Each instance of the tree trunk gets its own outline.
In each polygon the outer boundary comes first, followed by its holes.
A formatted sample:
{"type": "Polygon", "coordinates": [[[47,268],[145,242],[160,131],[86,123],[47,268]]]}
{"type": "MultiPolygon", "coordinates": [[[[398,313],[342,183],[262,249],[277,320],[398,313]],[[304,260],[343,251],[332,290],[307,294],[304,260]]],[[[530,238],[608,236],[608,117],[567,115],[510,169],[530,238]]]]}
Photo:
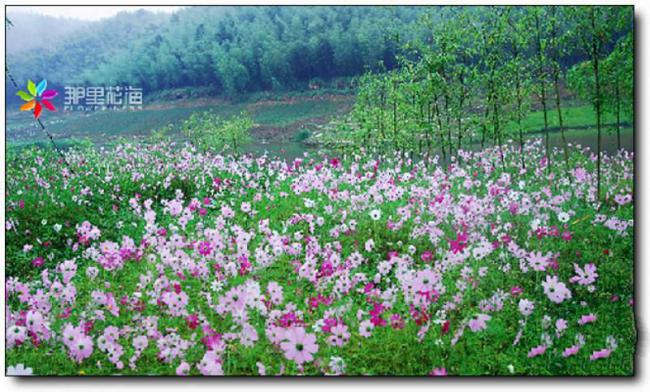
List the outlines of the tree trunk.
{"type": "Polygon", "coordinates": [[[439,129],[439,134],[441,142],[440,147],[442,152],[443,160],[446,161],[446,154],[444,138],[443,126],[438,103],[438,96],[437,98],[436,96],[434,105],[436,118],[437,118],[439,129]]]}
{"type": "Polygon", "coordinates": [[[555,98],[556,108],[558,115],[558,120],[563,146],[564,157],[567,173],[569,169],[569,164],[568,147],[565,132],[561,107],[561,103],[559,83],[559,69],[554,76],[555,94],[555,98]]]}
{"type": "Polygon", "coordinates": [[[394,83],[393,94],[394,92],[393,101],[393,134],[395,150],[399,152],[399,148],[397,134],[397,97],[396,86],[394,83]]]}
{"type": "Polygon", "coordinates": [[[595,104],[597,120],[597,131],[598,135],[597,144],[597,201],[600,202],[601,198],[601,191],[600,193],[601,185],[601,133],[602,113],[600,89],[599,60],[599,45],[597,41],[595,21],[595,13],[594,8],[591,8],[591,20],[593,36],[592,37],[592,63],[595,81],[595,104]]]}
{"type": "MultiPolygon", "coordinates": [[[[566,170],[568,175],[569,169],[569,160],[568,147],[566,139],[562,113],[561,106],[560,86],[559,83],[560,69],[557,42],[557,38],[556,9],[555,7],[551,7],[551,36],[553,59],[553,75],[555,94],[555,104],[558,116],[558,122],[561,134],[566,170]]],[[[572,178],[570,175],[569,178],[572,182],[572,178]]]]}
{"type": "Polygon", "coordinates": [[[489,101],[485,108],[484,120],[482,124],[481,125],[482,132],[481,139],[481,149],[484,149],[485,145],[486,136],[487,130],[487,126],[485,125],[489,117],[489,101]]]}
{"type": "Polygon", "coordinates": [[[621,132],[620,110],[621,112],[620,105],[620,91],[619,80],[617,76],[616,81],[615,87],[616,103],[616,119],[617,141],[617,149],[620,150],[621,148],[621,132]]]}
{"type": "Polygon", "coordinates": [[[548,117],[546,101],[546,89],[545,80],[544,63],[541,36],[541,28],[538,14],[535,14],[536,31],[538,59],[539,65],[539,73],[541,93],[541,102],[543,107],[544,121],[546,160],[547,158],[547,168],[549,172],[551,168],[550,145],[548,123],[548,117]]]}
{"type": "Polygon", "coordinates": [[[427,102],[427,123],[429,124],[429,128],[426,136],[427,146],[427,163],[429,162],[431,154],[432,148],[432,142],[431,142],[433,131],[432,115],[431,102],[427,102]]]}
{"type": "Polygon", "coordinates": [[[498,106],[495,99],[493,101],[494,107],[493,105],[495,123],[494,124],[494,130],[496,143],[498,146],[500,158],[501,163],[503,168],[505,168],[504,160],[504,156],[502,146],[500,124],[498,106]]]}

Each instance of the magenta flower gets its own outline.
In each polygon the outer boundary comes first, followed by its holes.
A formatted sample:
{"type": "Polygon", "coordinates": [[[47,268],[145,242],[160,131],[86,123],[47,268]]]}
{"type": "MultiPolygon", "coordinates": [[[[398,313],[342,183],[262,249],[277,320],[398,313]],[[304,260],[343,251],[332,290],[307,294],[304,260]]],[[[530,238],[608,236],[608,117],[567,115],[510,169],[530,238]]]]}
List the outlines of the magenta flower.
{"type": "Polygon", "coordinates": [[[199,319],[197,314],[191,314],[187,316],[186,316],[185,320],[188,327],[193,330],[197,328],[199,324],[199,319]]]}
{"type": "Polygon", "coordinates": [[[433,259],[433,252],[429,250],[425,251],[424,251],[421,256],[422,261],[426,262],[427,263],[431,262],[433,259]]]}
{"type": "Polygon", "coordinates": [[[44,258],[40,256],[32,260],[32,265],[35,267],[40,267],[44,265],[44,258]]]}
{"type": "Polygon", "coordinates": [[[211,242],[205,241],[200,243],[199,242],[198,249],[199,253],[204,256],[209,256],[212,251],[212,247],[210,243],[211,242]]]}
{"type": "Polygon", "coordinates": [[[443,377],[448,375],[446,369],[447,368],[434,368],[429,374],[430,376],[434,376],[443,377]]]}

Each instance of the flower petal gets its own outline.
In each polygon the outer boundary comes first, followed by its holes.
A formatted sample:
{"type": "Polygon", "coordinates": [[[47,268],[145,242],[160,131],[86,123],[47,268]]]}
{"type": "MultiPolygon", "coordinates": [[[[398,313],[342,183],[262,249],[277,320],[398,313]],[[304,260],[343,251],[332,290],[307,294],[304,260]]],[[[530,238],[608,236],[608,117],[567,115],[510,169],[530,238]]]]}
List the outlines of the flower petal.
{"type": "Polygon", "coordinates": [[[27,111],[33,109],[35,106],[36,102],[33,98],[32,100],[22,105],[20,108],[21,111],[27,111]]]}
{"type": "Polygon", "coordinates": [[[40,103],[36,102],[35,104],[34,113],[34,118],[37,119],[39,118],[42,111],[42,107],[40,103]]]}
{"type": "Polygon", "coordinates": [[[36,87],[37,94],[40,96],[45,90],[47,86],[47,80],[45,79],[43,79],[36,87]]]}
{"type": "Polygon", "coordinates": [[[28,80],[27,84],[27,88],[30,94],[31,94],[34,96],[36,96],[36,87],[33,81],[32,80],[28,80]]]}
{"type": "Polygon", "coordinates": [[[22,90],[21,90],[19,91],[18,91],[16,95],[17,95],[22,99],[25,101],[29,101],[33,99],[34,97],[28,93],[22,90]]]}
{"type": "Polygon", "coordinates": [[[36,106],[34,108],[34,118],[37,119],[41,116],[41,111],[43,111],[43,108],[40,103],[36,102],[36,106]]]}
{"type": "Polygon", "coordinates": [[[47,90],[43,92],[42,97],[43,100],[47,100],[52,99],[58,95],[57,91],[53,90],[47,90]]]}
{"type": "Polygon", "coordinates": [[[46,108],[51,111],[56,111],[56,109],[52,103],[50,101],[46,100],[42,100],[41,102],[45,108],[46,108]]]}

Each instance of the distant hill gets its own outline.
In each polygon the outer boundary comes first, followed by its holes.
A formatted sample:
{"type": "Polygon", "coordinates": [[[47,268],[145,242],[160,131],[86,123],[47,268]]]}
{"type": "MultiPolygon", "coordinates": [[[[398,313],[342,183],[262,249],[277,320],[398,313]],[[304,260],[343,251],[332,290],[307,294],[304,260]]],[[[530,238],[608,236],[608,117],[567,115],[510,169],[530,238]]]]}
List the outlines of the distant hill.
{"type": "Polygon", "coordinates": [[[15,19],[8,40],[11,46],[7,61],[18,80],[45,78],[56,84],[129,84],[141,87],[150,92],[183,87],[199,87],[228,96],[263,90],[285,90],[342,77],[356,76],[368,69],[380,69],[380,62],[388,69],[395,67],[400,48],[394,39],[398,35],[406,39],[415,34],[415,23],[422,14],[435,12],[438,7],[404,7],[264,6],[258,7],[199,6],[184,8],[172,14],[156,14],[143,10],[133,13],[123,13],[95,22],[73,22],[44,17],[36,20],[23,16],[15,19]],[[50,31],[56,31],[38,51],[17,52],[31,41],[38,41],[50,31]]]}
{"type": "Polygon", "coordinates": [[[76,38],[72,35],[80,29],[89,25],[90,22],[69,18],[59,18],[33,13],[14,11],[10,6],[7,10],[7,17],[12,24],[6,23],[6,52],[9,57],[18,56],[22,52],[27,52],[39,49],[48,48],[53,46],[60,42],[76,38]]]}

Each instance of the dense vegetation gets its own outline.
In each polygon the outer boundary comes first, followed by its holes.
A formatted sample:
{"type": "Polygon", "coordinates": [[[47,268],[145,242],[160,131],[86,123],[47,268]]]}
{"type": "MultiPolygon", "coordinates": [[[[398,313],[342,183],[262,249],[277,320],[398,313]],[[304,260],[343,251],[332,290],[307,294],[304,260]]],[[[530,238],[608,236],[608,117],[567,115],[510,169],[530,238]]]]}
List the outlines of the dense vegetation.
{"type": "MultiPolygon", "coordinates": [[[[634,65],[632,38],[632,12],[630,7],[566,7],[549,6],[545,7],[517,7],[450,8],[451,16],[434,21],[423,19],[430,33],[428,39],[407,41],[404,48],[411,51],[400,58],[400,66],[391,72],[369,73],[360,80],[359,97],[353,116],[356,123],[350,136],[353,146],[359,143],[379,145],[398,151],[415,151],[430,158],[437,147],[443,159],[451,155],[458,159],[464,140],[468,144],[477,134],[482,148],[490,144],[500,147],[507,138],[517,135],[520,146],[520,164],[523,170],[527,165],[524,149],[524,121],[537,105],[543,112],[547,159],[551,158],[549,142],[549,117],[556,114],[563,139],[566,120],[563,115],[562,90],[568,85],[574,93],[593,106],[596,115],[598,167],[600,168],[601,130],[605,113],[615,115],[619,149],[622,117],[632,118],[634,65]],[[586,60],[566,68],[566,57],[582,53],[586,60]],[[514,121],[514,131],[507,126],[514,121]]],[[[568,169],[568,143],[564,142],[564,165],[568,169]]],[[[598,169],[598,191],[600,196],[600,169],[598,169]]]]}
{"type": "Polygon", "coordinates": [[[259,91],[311,88],[354,81],[358,99],[347,116],[335,115],[345,102],[315,100],[224,104],[223,98],[205,98],[206,107],[160,106],[135,112],[79,113],[74,124],[53,118],[47,129],[74,136],[109,118],[115,135],[140,123],[151,125],[146,137],[99,147],[77,144],[64,151],[25,146],[8,150],[6,193],[6,358],[8,374],[84,375],[633,375],[637,340],[634,316],[634,154],[621,148],[621,127],[633,119],[634,45],[631,7],[189,7],[170,16],[141,13],[117,16],[41,55],[28,54],[11,65],[14,73],[52,72],[60,83],[131,83],[166,97],[181,88],[232,97],[259,91]],[[330,150],[277,157],[246,153],[245,145],[261,130],[331,114],[330,150]],[[563,139],[568,127],[595,125],[596,150],[563,141],[560,149],[549,146],[550,130],[556,126],[563,139]],[[603,153],[600,138],[608,122],[620,138],[613,154],[603,153]],[[113,41],[104,36],[118,19],[124,28],[113,41]],[[546,138],[524,139],[525,132],[542,128],[546,138]]]}
{"type": "Polygon", "coordinates": [[[396,65],[395,59],[399,50],[394,36],[411,37],[414,33],[412,26],[418,17],[432,9],[419,7],[187,7],[169,16],[140,11],[136,13],[123,13],[80,30],[64,41],[36,53],[25,53],[7,60],[20,79],[45,77],[57,84],[87,83],[95,85],[125,83],[143,87],[146,92],[177,87],[210,87],[212,92],[231,96],[259,90],[284,89],[317,85],[334,78],[359,75],[367,68],[376,69],[380,62],[389,69],[396,65]]]}
{"type": "Polygon", "coordinates": [[[383,375],[632,375],[636,340],[633,313],[633,250],[632,155],[625,152],[605,157],[602,170],[609,201],[601,207],[596,198],[595,165],[588,151],[570,150],[571,172],[547,168],[540,141],[525,146],[530,160],[528,173],[521,173],[516,144],[463,155],[463,162],[446,171],[394,155],[366,151],[343,158],[310,156],[290,162],[266,158],[223,156],[189,147],[170,149],[168,145],[124,145],[109,151],[77,150],[66,155],[76,174],[61,166],[51,152],[37,150],[9,156],[7,191],[7,365],[28,367],[36,374],[243,375],[310,374],[383,375]]]}

